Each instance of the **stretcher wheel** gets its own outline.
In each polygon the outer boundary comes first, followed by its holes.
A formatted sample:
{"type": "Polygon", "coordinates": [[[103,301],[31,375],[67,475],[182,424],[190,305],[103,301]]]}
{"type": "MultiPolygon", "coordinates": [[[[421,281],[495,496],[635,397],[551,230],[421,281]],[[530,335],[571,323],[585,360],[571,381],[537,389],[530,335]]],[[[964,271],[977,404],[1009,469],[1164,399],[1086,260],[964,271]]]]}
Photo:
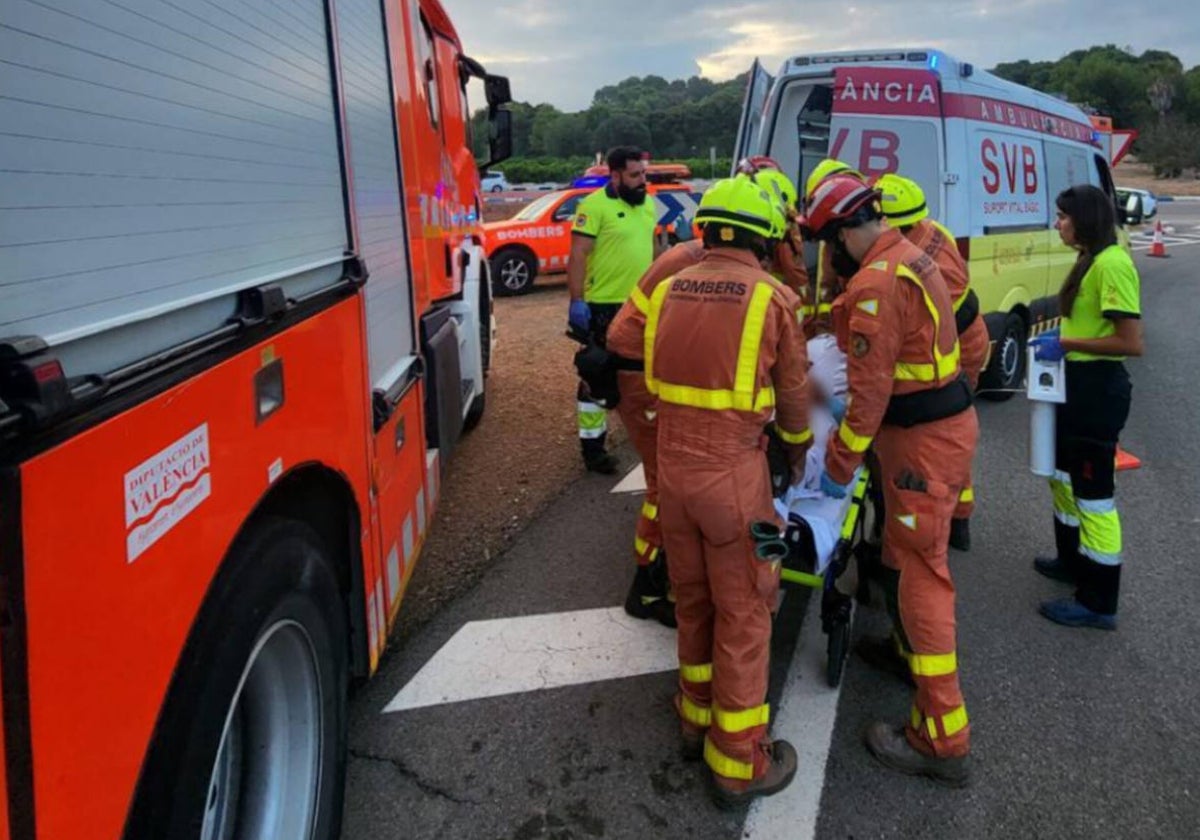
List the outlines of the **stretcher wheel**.
{"type": "Polygon", "coordinates": [[[850,645],[851,628],[849,621],[839,621],[834,624],[828,637],[827,650],[828,655],[826,667],[826,674],[827,684],[832,688],[836,688],[840,683],[850,645]]]}

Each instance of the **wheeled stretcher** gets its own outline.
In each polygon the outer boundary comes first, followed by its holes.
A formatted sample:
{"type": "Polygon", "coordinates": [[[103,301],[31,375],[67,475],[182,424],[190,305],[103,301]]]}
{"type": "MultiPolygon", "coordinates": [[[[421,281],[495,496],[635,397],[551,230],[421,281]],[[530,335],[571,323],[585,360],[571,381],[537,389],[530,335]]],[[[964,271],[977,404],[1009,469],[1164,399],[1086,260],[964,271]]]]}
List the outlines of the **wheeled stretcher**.
{"type": "MultiPolygon", "coordinates": [[[[814,406],[810,420],[815,442],[808,454],[804,480],[799,485],[787,486],[791,469],[779,448],[771,471],[777,517],[784,527],[774,522],[757,522],[751,528],[760,560],[781,562],[781,581],[786,586],[807,586],[821,591],[822,630],[828,637],[827,681],[832,688],[839,684],[850,643],[853,597],[840,591],[835,584],[847,570],[853,557],[864,558],[872,551],[866,513],[872,500],[871,471],[864,465],[856,473],[846,497],[837,499],[826,496],[819,490],[826,440],[837,424],[822,406],[814,406]]],[[[819,336],[807,342],[811,364],[810,375],[822,393],[843,398],[846,392],[846,361],[832,336],[819,336]]]]}
{"type": "Polygon", "coordinates": [[[843,499],[792,493],[775,503],[786,526],[782,528],[774,522],[755,522],[750,529],[755,540],[757,556],[764,562],[781,562],[781,581],[783,585],[808,587],[821,591],[821,630],[828,636],[826,678],[831,688],[839,685],[850,643],[853,597],[839,590],[836,584],[862,546],[867,534],[865,508],[869,503],[870,472],[865,466],[856,473],[851,492],[843,499]]]}

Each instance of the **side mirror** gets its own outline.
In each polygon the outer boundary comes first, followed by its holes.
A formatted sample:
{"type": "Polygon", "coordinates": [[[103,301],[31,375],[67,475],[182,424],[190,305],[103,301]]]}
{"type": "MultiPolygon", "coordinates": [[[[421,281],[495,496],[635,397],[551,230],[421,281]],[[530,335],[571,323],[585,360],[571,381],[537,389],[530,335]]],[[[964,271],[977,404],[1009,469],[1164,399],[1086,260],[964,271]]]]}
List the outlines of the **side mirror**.
{"type": "Polygon", "coordinates": [[[511,110],[493,110],[489,118],[489,160],[483,168],[485,171],[492,166],[511,157],[513,148],[513,138],[512,115],[511,110]]]}
{"type": "Polygon", "coordinates": [[[503,105],[512,101],[511,90],[509,80],[505,77],[493,75],[486,75],[483,79],[486,99],[489,109],[494,111],[503,105]]]}

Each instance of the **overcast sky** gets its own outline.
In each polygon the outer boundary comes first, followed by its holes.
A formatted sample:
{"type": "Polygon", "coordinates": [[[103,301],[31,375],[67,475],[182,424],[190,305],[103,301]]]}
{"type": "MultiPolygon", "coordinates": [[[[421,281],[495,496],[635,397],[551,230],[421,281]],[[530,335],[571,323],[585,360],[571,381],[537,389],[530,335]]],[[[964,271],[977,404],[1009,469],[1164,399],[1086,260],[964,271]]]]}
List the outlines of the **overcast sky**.
{"type": "Polygon", "coordinates": [[[698,74],[719,81],[746,70],[757,55],[773,74],[785,58],[808,52],[879,47],[935,47],[987,69],[1003,61],[1056,59],[1073,50],[1103,43],[1172,51],[1188,68],[1200,63],[1200,4],[1187,0],[1171,5],[1147,0],[917,0],[756,0],[597,0],[441,0],[458,27],[467,52],[493,72],[510,76],[515,99],[535,103],[548,102],[566,111],[586,109],[596,88],[631,76],[656,74],[672,80],[698,74]]]}

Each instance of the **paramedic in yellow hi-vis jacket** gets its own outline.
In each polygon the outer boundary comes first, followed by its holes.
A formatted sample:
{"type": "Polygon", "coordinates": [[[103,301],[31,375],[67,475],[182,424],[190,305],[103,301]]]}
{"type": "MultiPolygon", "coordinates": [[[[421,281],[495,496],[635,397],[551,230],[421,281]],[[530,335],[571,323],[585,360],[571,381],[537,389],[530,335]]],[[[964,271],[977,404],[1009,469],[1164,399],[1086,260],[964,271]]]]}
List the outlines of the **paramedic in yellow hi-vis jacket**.
{"type": "Polygon", "coordinates": [[[1047,577],[1076,585],[1076,595],[1042,602],[1040,611],[1047,619],[1070,626],[1115,630],[1122,557],[1121,528],[1114,497],[1117,440],[1129,414],[1132,384],[1122,360],[1127,357],[1143,354],[1139,277],[1129,254],[1117,244],[1113,199],[1092,185],[1070,187],[1057,197],[1057,228],[1064,243],[1080,252],[1060,292],[1061,328],[1034,338],[1035,358],[1052,361],[1066,358],[1066,402],[1056,408],[1056,473],[1050,482],[1054,507],[1057,556],[1034,560],[1036,570],[1047,577]]]}
{"type": "MultiPolygon", "coordinates": [[[[607,161],[610,172],[610,184],[586,196],[579,204],[574,218],[567,279],[570,298],[568,324],[574,333],[604,348],[609,324],[655,257],[654,233],[656,224],[654,203],[647,194],[645,153],[635,147],[621,146],[609,152],[607,161]]],[[[605,407],[595,401],[586,383],[580,381],[577,392],[578,431],[584,463],[588,470],[605,474],[615,474],[618,465],[615,457],[606,451],[607,416],[605,407]]]]}

